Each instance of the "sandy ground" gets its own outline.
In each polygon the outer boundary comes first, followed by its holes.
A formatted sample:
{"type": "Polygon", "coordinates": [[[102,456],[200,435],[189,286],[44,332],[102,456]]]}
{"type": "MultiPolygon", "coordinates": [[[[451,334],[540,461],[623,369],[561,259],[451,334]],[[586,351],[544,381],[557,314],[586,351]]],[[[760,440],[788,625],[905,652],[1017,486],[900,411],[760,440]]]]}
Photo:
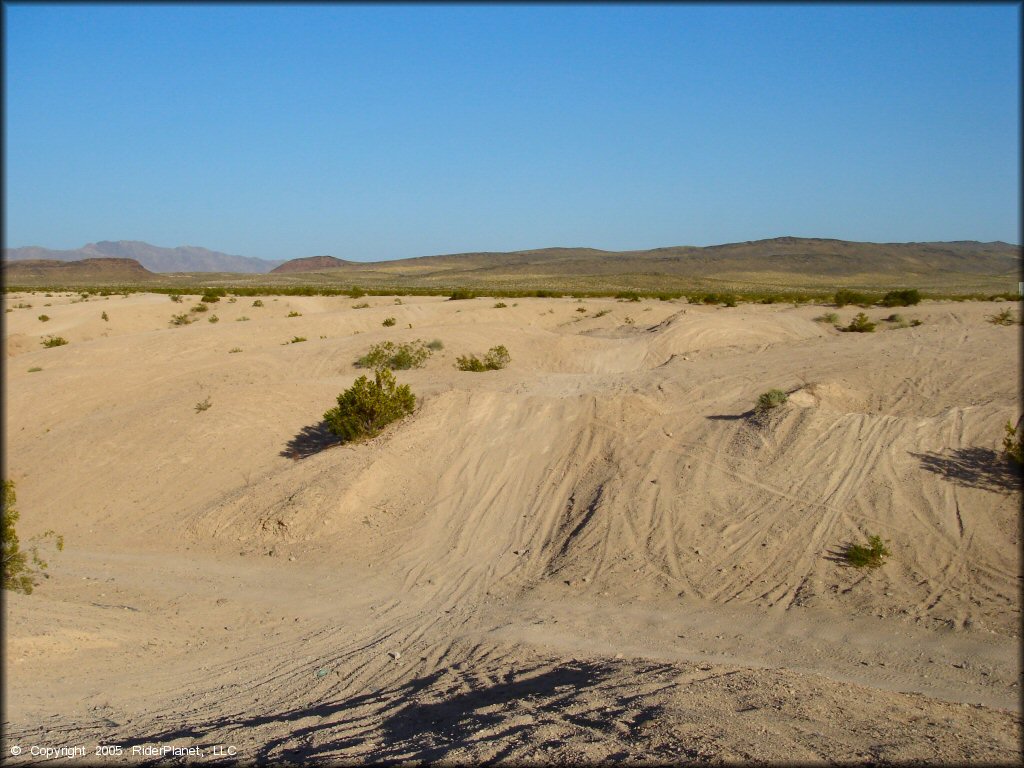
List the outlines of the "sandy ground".
{"type": "Polygon", "coordinates": [[[222,300],[192,325],[172,328],[168,320],[197,302],[147,294],[90,298],[7,294],[6,332],[6,473],[16,482],[22,539],[52,527],[67,541],[33,595],[6,594],[4,752],[12,764],[42,759],[30,749],[120,747],[100,762],[146,762],[160,747],[204,750],[182,762],[573,761],[861,761],[1008,762],[1020,758],[1020,476],[999,455],[1004,422],[1018,417],[1020,329],[984,321],[1007,303],[926,303],[912,308],[867,310],[876,321],[896,312],[921,326],[842,334],[814,318],[833,308],[783,305],[704,307],[681,302],[549,299],[447,301],[439,297],[305,297],[222,300]],[[445,343],[420,369],[396,373],[418,396],[416,412],[367,444],[329,445],[320,428],[322,415],[361,372],[353,362],[377,341],[418,339],[445,343]],[[838,553],[877,532],[893,555],[875,572],[846,567],[838,553]],[[498,344],[512,353],[508,369],[480,374],[457,371],[454,358],[498,344]],[[775,386],[790,393],[789,403],[763,419],[751,413],[758,394],[775,386]],[[68,338],[67,346],[42,348],[48,333],[68,338]]]}

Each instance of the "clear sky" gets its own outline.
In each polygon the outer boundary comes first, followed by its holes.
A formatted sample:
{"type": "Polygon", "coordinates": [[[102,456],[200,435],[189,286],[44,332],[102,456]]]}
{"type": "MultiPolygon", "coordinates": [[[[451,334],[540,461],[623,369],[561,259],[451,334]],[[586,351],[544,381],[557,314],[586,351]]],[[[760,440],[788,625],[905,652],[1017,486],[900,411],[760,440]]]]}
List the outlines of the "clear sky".
{"type": "Polygon", "coordinates": [[[612,250],[723,243],[788,235],[882,242],[940,240],[1020,241],[1020,5],[367,5],[5,5],[5,245],[73,248],[98,240],[143,240],[160,246],[197,245],[236,254],[276,259],[318,255],[370,260],[470,251],[582,245],[612,250]]]}

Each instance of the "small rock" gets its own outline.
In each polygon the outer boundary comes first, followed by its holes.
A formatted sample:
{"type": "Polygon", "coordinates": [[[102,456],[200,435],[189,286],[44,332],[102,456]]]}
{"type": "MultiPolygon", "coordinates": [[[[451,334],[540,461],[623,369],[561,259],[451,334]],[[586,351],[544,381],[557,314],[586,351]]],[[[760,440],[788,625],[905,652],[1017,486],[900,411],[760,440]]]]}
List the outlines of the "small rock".
{"type": "Polygon", "coordinates": [[[398,661],[401,655],[400,652],[394,651],[392,651],[388,653],[394,660],[398,661]]]}
{"type": "Polygon", "coordinates": [[[291,562],[294,562],[296,558],[293,556],[289,556],[288,560],[291,562]]]}

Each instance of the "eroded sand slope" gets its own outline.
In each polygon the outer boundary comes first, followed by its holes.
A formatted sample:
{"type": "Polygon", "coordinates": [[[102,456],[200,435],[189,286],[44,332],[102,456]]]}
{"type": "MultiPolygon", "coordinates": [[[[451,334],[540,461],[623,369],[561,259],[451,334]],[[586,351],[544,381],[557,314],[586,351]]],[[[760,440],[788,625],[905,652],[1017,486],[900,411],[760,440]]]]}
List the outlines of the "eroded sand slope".
{"type": "Polygon", "coordinates": [[[713,308],[676,302],[552,299],[446,301],[439,297],[298,298],[222,300],[192,325],[171,328],[168,318],[189,308],[156,294],[91,298],[8,295],[4,305],[33,304],[6,314],[7,473],[16,483],[24,537],[51,527],[65,534],[67,550],[51,559],[51,578],[32,595],[8,597],[6,747],[10,744],[234,745],[246,758],[343,760],[858,759],[1009,760],[1018,755],[1019,477],[998,455],[1003,423],[1018,416],[1019,327],[993,326],[984,319],[1009,304],[953,303],[868,312],[876,321],[895,311],[923,325],[847,335],[813,319],[830,308],[780,305],[713,308]],[[365,445],[330,446],[319,426],[323,413],[360,372],[353,361],[378,340],[443,340],[424,368],[396,374],[418,394],[417,413],[365,445]],[[874,532],[883,535],[894,555],[875,573],[843,567],[837,553],[874,532]],[[483,374],[458,372],[453,359],[497,344],[511,351],[509,369],[483,374]],[[791,393],[787,405],[762,420],[750,413],[759,393],[776,386],[791,393]],[[71,344],[44,350],[44,334],[62,334],[71,344]]]}

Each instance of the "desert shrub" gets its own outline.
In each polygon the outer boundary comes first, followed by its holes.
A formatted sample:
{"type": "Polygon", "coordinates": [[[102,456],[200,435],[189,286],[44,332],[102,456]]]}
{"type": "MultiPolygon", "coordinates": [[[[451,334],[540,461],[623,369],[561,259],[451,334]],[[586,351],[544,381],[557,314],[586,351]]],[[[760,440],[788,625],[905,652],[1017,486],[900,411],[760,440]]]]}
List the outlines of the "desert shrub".
{"type": "Polygon", "coordinates": [[[41,343],[44,347],[49,348],[56,347],[68,344],[69,342],[62,337],[56,336],[48,336],[41,341],[41,343]]]}
{"type": "Polygon", "coordinates": [[[1024,464],[1024,444],[1022,444],[1022,438],[1024,438],[1024,429],[1021,425],[1021,420],[1018,420],[1017,427],[1012,426],[1008,420],[1005,426],[1005,436],[1003,442],[1003,449],[1008,456],[1019,464],[1024,464]]]}
{"type": "Polygon", "coordinates": [[[227,352],[232,353],[237,353],[242,352],[242,349],[238,347],[234,347],[227,352]]]}
{"type": "Polygon", "coordinates": [[[201,303],[191,307],[190,311],[194,313],[198,313],[207,312],[208,308],[206,304],[201,303]]]}
{"type": "Polygon", "coordinates": [[[251,318],[247,318],[249,317],[243,315],[237,318],[236,317],[236,322],[247,321],[251,318]]]}
{"type": "Polygon", "coordinates": [[[101,313],[101,319],[105,321],[109,321],[109,317],[105,311],[101,313]]]}
{"type": "Polygon", "coordinates": [[[448,300],[463,300],[475,298],[475,294],[467,289],[458,288],[458,289],[453,290],[448,300]]]}
{"type": "Polygon", "coordinates": [[[233,296],[228,299],[228,303],[235,303],[237,302],[237,298],[233,296]]]}
{"type": "Polygon", "coordinates": [[[641,300],[639,295],[635,292],[629,291],[621,291],[615,294],[615,298],[619,300],[634,302],[638,302],[641,300]]]}
{"type": "Polygon", "coordinates": [[[287,316],[288,318],[295,317],[299,317],[303,316],[298,311],[294,311],[294,310],[289,312],[287,316]]]}
{"type": "Polygon", "coordinates": [[[209,409],[212,404],[208,395],[204,400],[196,403],[194,407],[195,412],[199,413],[209,409]]]}
{"type": "Polygon", "coordinates": [[[504,302],[500,302],[495,303],[493,307],[494,308],[506,308],[508,305],[504,302]]]}
{"type": "Polygon", "coordinates": [[[170,294],[169,297],[172,302],[179,303],[183,302],[183,297],[178,294],[170,294]]]}
{"type": "Polygon", "coordinates": [[[737,307],[737,298],[732,294],[720,294],[720,300],[723,305],[727,307],[737,307]]]}
{"type": "Polygon", "coordinates": [[[253,301],[252,306],[255,307],[262,307],[265,305],[264,304],[261,300],[257,299],[258,300],[253,301]]]}
{"type": "Polygon", "coordinates": [[[218,316],[214,315],[213,315],[208,318],[208,322],[212,323],[216,323],[220,321],[219,320],[218,316]]]}
{"type": "Polygon", "coordinates": [[[579,307],[575,309],[577,310],[575,311],[582,313],[586,313],[588,310],[584,307],[579,307]]]}
{"type": "Polygon", "coordinates": [[[847,332],[874,332],[877,323],[871,322],[864,312],[860,312],[851,321],[849,325],[840,329],[847,332]]]}
{"type": "Polygon", "coordinates": [[[865,294],[847,289],[839,289],[834,296],[834,303],[840,308],[850,304],[863,306],[867,306],[873,303],[871,298],[865,294]]]}
{"type": "Polygon", "coordinates": [[[817,322],[822,322],[832,324],[839,323],[839,315],[833,312],[829,312],[815,318],[813,319],[817,322]]]}
{"type": "Polygon", "coordinates": [[[718,295],[715,293],[710,293],[703,296],[702,301],[705,304],[718,304],[720,300],[718,295]]]}
{"type": "Polygon", "coordinates": [[[906,289],[891,291],[885,294],[880,303],[884,306],[888,307],[903,306],[910,306],[918,304],[921,299],[918,289],[906,289]]]}
{"type": "Polygon", "coordinates": [[[44,322],[50,321],[50,317],[47,315],[43,314],[39,316],[38,315],[38,320],[44,322]]]}
{"type": "Polygon", "coordinates": [[[433,351],[438,351],[444,348],[443,341],[439,339],[435,339],[427,343],[427,348],[433,351]]]}
{"type": "Polygon", "coordinates": [[[883,319],[887,322],[898,324],[902,324],[906,325],[907,321],[903,315],[895,313],[883,319]]]}
{"type": "Polygon", "coordinates": [[[848,544],[843,553],[843,557],[847,564],[860,568],[864,567],[876,568],[884,564],[885,558],[891,555],[890,551],[886,548],[880,536],[873,535],[868,538],[868,545],[864,546],[856,544],[848,544]]]}
{"type": "Polygon", "coordinates": [[[387,317],[382,323],[383,326],[388,327],[394,326],[396,323],[396,319],[393,317],[387,317]]]}
{"type": "Polygon", "coordinates": [[[635,324],[635,319],[630,316],[626,315],[623,319],[624,324],[631,325],[635,324]]]}
{"type": "Polygon", "coordinates": [[[357,304],[353,305],[352,304],[352,309],[356,309],[369,308],[370,304],[366,302],[365,302],[357,304]]]}
{"type": "Polygon", "coordinates": [[[295,336],[287,343],[299,343],[307,341],[307,337],[295,336]]]}
{"type": "Polygon", "coordinates": [[[22,551],[15,527],[20,515],[15,508],[16,498],[14,482],[6,479],[3,483],[2,535],[3,543],[3,589],[29,594],[37,584],[39,576],[47,577],[44,572],[49,565],[39,556],[39,546],[46,539],[53,538],[55,547],[59,551],[63,549],[63,537],[50,530],[30,539],[26,550],[22,551]]]}
{"type": "Polygon", "coordinates": [[[193,321],[191,317],[185,313],[172,316],[170,323],[176,326],[181,326],[189,324],[193,321]]]}
{"type": "Polygon", "coordinates": [[[363,297],[366,295],[366,291],[361,288],[356,286],[352,286],[346,293],[350,297],[354,299],[363,297]]]}
{"type": "Polygon", "coordinates": [[[783,391],[779,389],[772,389],[759,395],[755,411],[763,413],[778,407],[786,403],[788,399],[788,395],[783,391]]]}
{"type": "Polygon", "coordinates": [[[402,370],[421,367],[431,353],[431,348],[419,340],[408,343],[396,344],[390,341],[386,341],[372,346],[367,354],[357,360],[356,365],[363,368],[402,370]]]}
{"type": "Polygon", "coordinates": [[[993,324],[1007,326],[1018,324],[1020,321],[1009,308],[1007,308],[996,314],[988,317],[987,321],[993,324]]]}
{"type": "Polygon", "coordinates": [[[498,370],[506,367],[510,361],[510,356],[507,350],[502,344],[491,348],[481,360],[474,355],[462,356],[457,358],[456,365],[461,371],[482,372],[492,370],[498,370]]]}
{"type": "Polygon", "coordinates": [[[394,304],[397,305],[401,305],[403,304],[403,300],[401,298],[397,297],[394,300],[394,304]]]}
{"type": "Polygon", "coordinates": [[[205,303],[212,303],[219,302],[220,296],[209,294],[204,293],[200,298],[200,302],[205,303]]]}
{"type": "Polygon", "coordinates": [[[599,318],[604,316],[610,313],[611,310],[607,309],[605,309],[597,312],[594,316],[595,318],[599,318]]]}
{"type": "Polygon", "coordinates": [[[327,428],[345,442],[368,439],[380,433],[385,426],[413,412],[415,405],[415,398],[408,385],[398,385],[391,371],[385,368],[375,371],[374,382],[362,376],[353,383],[352,387],[337,396],[337,406],[327,411],[324,416],[327,428]]]}

